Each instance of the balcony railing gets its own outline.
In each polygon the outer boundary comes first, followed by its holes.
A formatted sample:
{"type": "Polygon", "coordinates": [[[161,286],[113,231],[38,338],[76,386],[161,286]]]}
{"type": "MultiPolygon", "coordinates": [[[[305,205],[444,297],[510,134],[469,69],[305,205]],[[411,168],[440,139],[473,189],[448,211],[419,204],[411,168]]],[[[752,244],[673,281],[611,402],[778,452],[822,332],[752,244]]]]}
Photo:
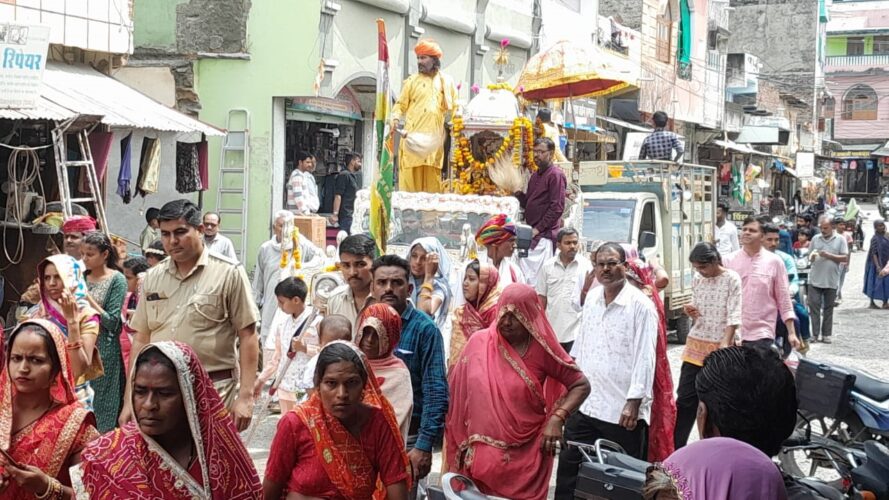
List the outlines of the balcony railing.
{"type": "Polygon", "coordinates": [[[729,15],[728,2],[715,2],[711,0],[708,13],[708,29],[711,31],[722,31],[728,34],[729,30],[729,15]]]}
{"type": "Polygon", "coordinates": [[[718,50],[707,50],[707,67],[717,69],[722,66],[722,56],[718,50]]]}
{"type": "Polygon", "coordinates": [[[836,56],[827,56],[825,66],[829,68],[832,67],[861,67],[865,68],[880,67],[889,67],[889,54],[881,54],[877,55],[858,55],[836,56]]]}

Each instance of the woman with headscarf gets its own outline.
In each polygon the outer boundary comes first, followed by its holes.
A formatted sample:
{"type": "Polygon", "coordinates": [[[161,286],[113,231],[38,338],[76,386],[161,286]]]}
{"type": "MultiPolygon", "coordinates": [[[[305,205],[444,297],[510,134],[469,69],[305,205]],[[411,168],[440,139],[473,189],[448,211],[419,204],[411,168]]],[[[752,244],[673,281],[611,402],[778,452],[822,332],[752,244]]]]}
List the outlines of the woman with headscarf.
{"type": "Polygon", "coordinates": [[[274,291],[277,284],[287,278],[298,274],[297,270],[323,254],[315,245],[295,230],[293,212],[281,210],[275,213],[273,220],[273,237],[261,245],[257,257],[252,284],[255,300],[261,312],[260,333],[261,344],[264,349],[264,356],[271,356],[274,349],[274,339],[270,334],[275,331],[274,326],[277,309],[277,299],[274,291]],[[266,341],[271,338],[271,342],[266,341]]]}
{"type": "Polygon", "coordinates": [[[533,288],[523,284],[512,284],[504,289],[499,300],[497,321],[488,328],[472,335],[449,375],[451,407],[445,423],[445,439],[448,444],[447,470],[469,476],[483,493],[513,499],[544,499],[547,495],[557,443],[563,441],[563,427],[568,418],[590,394],[590,386],[585,376],[560,345],[533,288]]]}
{"type": "Polygon", "coordinates": [[[40,295],[40,303],[31,309],[27,316],[32,319],[45,319],[55,324],[67,339],[67,348],[71,361],[77,396],[86,409],[91,410],[93,394],[88,382],[102,375],[103,370],[101,359],[96,346],[100,328],[99,314],[89,305],[87,298],[87,288],[80,263],[68,255],[60,254],[45,258],[38,266],[38,279],[40,295]]]}
{"type": "Polygon", "coordinates": [[[450,284],[451,261],[447,251],[437,237],[425,237],[417,239],[411,243],[409,251],[409,259],[411,274],[410,280],[413,287],[411,299],[417,308],[432,317],[439,329],[443,329],[449,310],[452,294],[450,284]]]}
{"type": "Polygon", "coordinates": [[[402,324],[400,315],[390,305],[383,303],[376,303],[364,308],[358,319],[358,326],[355,342],[366,356],[383,394],[392,406],[403,438],[407,440],[413,406],[413,394],[410,373],[404,362],[393,354],[400,339],[402,324]]]}
{"type": "Polygon", "coordinates": [[[93,415],[79,404],[75,395],[67,341],[56,323],[41,319],[23,321],[8,337],[5,355],[6,362],[0,374],[0,446],[16,463],[0,456],[0,498],[12,500],[42,498],[62,498],[73,494],[68,468],[80,461],[80,454],[86,443],[98,436],[93,415]]]}
{"type": "Polygon", "coordinates": [[[486,261],[498,269],[500,277],[500,286],[505,287],[512,283],[525,283],[526,279],[521,269],[515,261],[514,254],[516,247],[516,227],[512,219],[504,214],[499,214],[491,217],[480,227],[476,234],[476,242],[480,245],[485,247],[486,253],[486,261]]]}
{"type": "Polygon", "coordinates": [[[875,233],[871,239],[865,266],[863,293],[870,299],[870,308],[875,309],[880,308],[874,301],[879,300],[883,302],[882,309],[889,309],[889,277],[880,272],[889,262],[889,239],[886,234],[886,226],[884,220],[875,220],[874,225],[875,233]]]}
{"type": "Polygon", "coordinates": [[[496,318],[497,314],[497,306],[501,293],[499,282],[499,273],[493,265],[473,260],[467,265],[462,284],[462,296],[458,298],[459,305],[454,310],[448,361],[448,368],[451,369],[461,353],[471,335],[478,331],[487,329],[496,318]]]}
{"type": "Polygon", "coordinates": [[[712,499],[735,500],[783,500],[787,498],[783,477],[777,466],[763,452],[744,442],[729,438],[715,437],[695,442],[677,451],[662,463],[649,468],[642,496],[647,500],[708,500],[712,499]]]}
{"type": "Polygon", "coordinates": [[[651,298],[658,313],[658,338],[656,348],[655,371],[648,445],[648,459],[652,461],[661,461],[672,453],[674,448],[674,431],[677,412],[669,361],[667,354],[667,341],[666,320],[663,302],[655,284],[655,272],[651,267],[638,259],[628,259],[626,267],[626,274],[629,281],[651,298]]]}
{"type": "Polygon", "coordinates": [[[373,370],[361,352],[352,344],[342,341],[334,341],[324,347],[319,354],[314,377],[315,389],[310,399],[282,417],[271,445],[263,486],[265,499],[278,499],[286,492],[300,497],[357,499],[382,498],[407,500],[410,487],[410,468],[400,430],[392,407],[382,393],[373,370]]]}
{"type": "Polygon", "coordinates": [[[159,500],[210,499],[260,499],[262,495],[259,479],[253,463],[207,372],[202,366],[193,350],[185,343],[168,341],[146,345],[136,359],[132,373],[132,401],[135,420],[91,442],[82,453],[81,471],[83,492],[92,500],[109,500],[125,498],[150,498],[159,500]]]}

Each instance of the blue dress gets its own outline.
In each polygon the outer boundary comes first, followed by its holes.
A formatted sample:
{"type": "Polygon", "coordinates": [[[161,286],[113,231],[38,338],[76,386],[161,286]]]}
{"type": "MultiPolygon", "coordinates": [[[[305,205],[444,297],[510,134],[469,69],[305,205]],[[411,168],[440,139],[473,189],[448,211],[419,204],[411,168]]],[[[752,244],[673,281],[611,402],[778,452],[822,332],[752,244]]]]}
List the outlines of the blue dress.
{"type": "Polygon", "coordinates": [[[875,234],[871,240],[865,266],[864,283],[864,287],[863,291],[872,301],[876,300],[885,301],[889,300],[889,276],[880,278],[879,274],[882,269],[889,261],[889,239],[885,235],[875,234]],[[874,257],[876,257],[880,267],[874,266],[874,257]]]}

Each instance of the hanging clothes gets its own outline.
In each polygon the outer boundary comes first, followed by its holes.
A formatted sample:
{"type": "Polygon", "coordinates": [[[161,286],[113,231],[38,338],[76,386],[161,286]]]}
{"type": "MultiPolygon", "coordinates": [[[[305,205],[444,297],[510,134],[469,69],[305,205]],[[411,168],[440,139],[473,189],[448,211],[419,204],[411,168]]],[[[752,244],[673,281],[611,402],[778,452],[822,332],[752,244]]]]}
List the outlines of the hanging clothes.
{"type": "MultiPolygon", "coordinates": [[[[96,173],[96,177],[101,187],[107,170],[108,159],[110,152],[113,139],[113,133],[108,132],[92,131],[88,137],[88,141],[96,173]]],[[[81,169],[79,179],[79,191],[86,193],[90,192],[89,185],[86,174],[86,169],[81,169]]]]}
{"type": "Polygon", "coordinates": [[[137,182],[137,192],[140,196],[144,197],[157,191],[159,179],[160,161],[160,143],[158,139],[147,137],[143,139],[139,175],[137,182]]]}
{"type": "Polygon", "coordinates": [[[118,183],[117,194],[122,197],[124,203],[129,204],[132,198],[130,188],[131,176],[132,132],[120,141],[120,146],[121,160],[120,169],[118,177],[118,183]]]}
{"type": "Polygon", "coordinates": [[[202,139],[200,143],[198,143],[198,168],[201,185],[201,190],[205,191],[209,189],[209,169],[208,142],[205,134],[202,134],[202,139]]]}
{"type": "Polygon", "coordinates": [[[199,156],[197,143],[192,143],[176,142],[176,190],[180,193],[190,193],[201,190],[202,187],[199,170],[199,156]]]}

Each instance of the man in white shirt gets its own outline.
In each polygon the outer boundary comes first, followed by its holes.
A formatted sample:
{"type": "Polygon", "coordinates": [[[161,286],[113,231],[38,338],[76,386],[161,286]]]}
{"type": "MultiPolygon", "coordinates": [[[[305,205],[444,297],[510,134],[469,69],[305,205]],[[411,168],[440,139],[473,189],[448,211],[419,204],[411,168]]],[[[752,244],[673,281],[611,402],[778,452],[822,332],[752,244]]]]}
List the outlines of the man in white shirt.
{"type": "Polygon", "coordinates": [[[297,167],[293,170],[286,186],[287,192],[286,208],[298,215],[316,214],[320,206],[317,183],[313,173],[315,169],[315,159],[313,155],[305,151],[301,151],[296,154],[297,167]]]}
{"type": "MultiPolygon", "coordinates": [[[[626,282],[626,253],[619,244],[611,242],[601,246],[597,253],[597,278],[602,286],[591,289],[584,305],[580,331],[571,353],[592,386],[592,392],[576,413],[569,418],[565,428],[565,440],[594,444],[597,439],[603,438],[619,444],[632,456],[644,460],[647,454],[647,439],[654,379],[658,318],[653,302],[637,288],[626,282]]],[[[560,452],[555,499],[573,499],[582,454],[575,447],[567,447],[560,452]]]]}
{"type": "Polygon", "coordinates": [[[580,308],[576,308],[572,297],[578,279],[591,270],[591,264],[578,253],[579,238],[577,230],[572,228],[564,228],[557,234],[557,243],[558,253],[545,261],[537,278],[536,289],[542,305],[558,337],[560,343],[566,352],[570,352],[580,326],[580,308]]]}
{"type": "Polygon", "coordinates": [[[720,202],[717,207],[716,216],[717,214],[715,233],[717,251],[723,256],[740,249],[737,226],[733,223],[726,220],[729,210],[729,205],[725,202],[720,202]]]}
{"type": "Polygon", "coordinates": [[[204,245],[211,251],[217,254],[227,257],[237,263],[238,260],[234,246],[231,240],[223,235],[219,234],[219,226],[221,223],[221,217],[216,212],[206,212],[203,217],[203,223],[204,245]]]}
{"type": "Polygon", "coordinates": [[[353,336],[358,327],[357,322],[360,311],[364,308],[371,293],[372,276],[371,269],[376,251],[376,245],[373,239],[364,234],[357,234],[346,237],[339,246],[339,269],[347,283],[335,289],[328,299],[326,307],[326,315],[341,315],[352,323],[353,336]]]}

